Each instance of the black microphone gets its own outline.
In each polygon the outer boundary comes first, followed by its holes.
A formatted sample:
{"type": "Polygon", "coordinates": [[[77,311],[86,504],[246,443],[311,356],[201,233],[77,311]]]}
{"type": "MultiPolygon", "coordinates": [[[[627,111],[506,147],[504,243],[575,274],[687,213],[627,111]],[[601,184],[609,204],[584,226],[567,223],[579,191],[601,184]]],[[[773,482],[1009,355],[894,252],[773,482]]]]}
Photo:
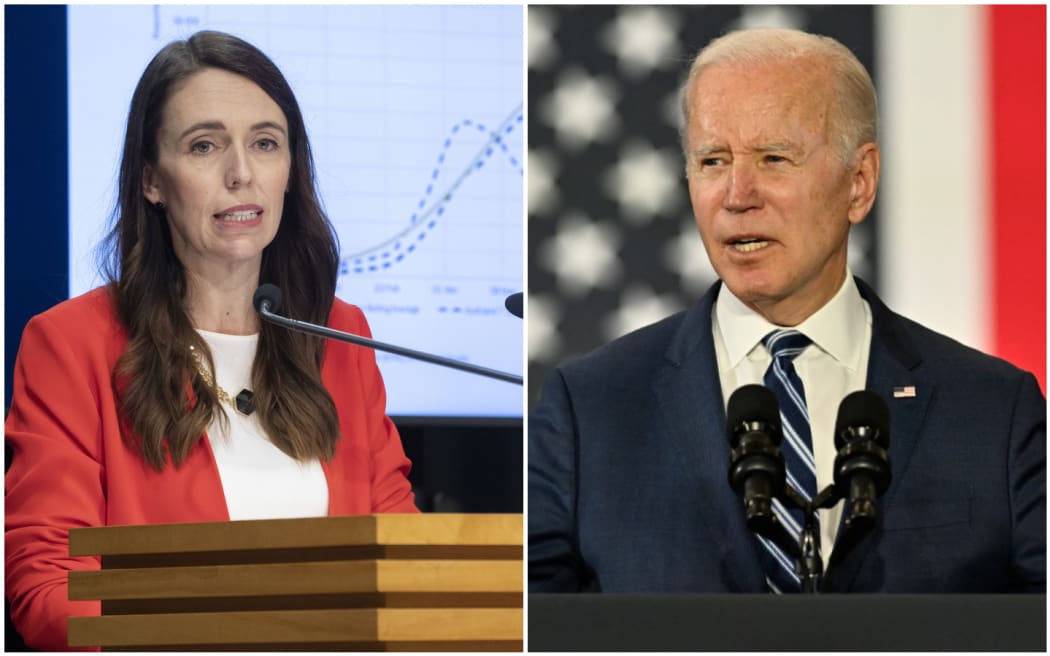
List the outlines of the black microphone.
{"type": "Polygon", "coordinates": [[[775,521],[772,501],[785,486],[785,464],[779,446],[783,436],[778,401],[770,390],[760,385],[745,385],[734,391],[727,404],[727,436],[732,450],[729,474],[730,483],[737,494],[743,497],[748,527],[753,531],[763,533],[773,530],[775,521]]]}
{"type": "Polygon", "coordinates": [[[519,318],[523,318],[524,309],[523,304],[523,292],[518,292],[508,296],[505,301],[505,307],[510,313],[519,318]]]}
{"type": "Polygon", "coordinates": [[[834,467],[834,478],[835,486],[841,496],[847,500],[846,517],[846,527],[870,528],[875,522],[875,499],[886,490],[890,482],[889,443],[889,411],[883,399],[875,393],[861,390],[847,395],[841,402],[835,427],[834,440],[837,451],[834,467]]]}
{"type": "Polygon", "coordinates": [[[426,353],[386,343],[322,326],[277,315],[275,311],[280,306],[281,292],[277,286],[268,283],[259,286],[253,296],[253,304],[257,312],[266,320],[293,330],[400,355],[406,357],[516,384],[523,385],[523,377],[426,353]]]}
{"type": "Polygon", "coordinates": [[[253,305],[257,312],[263,313],[264,311],[275,312],[279,309],[282,297],[280,289],[275,285],[267,283],[258,287],[253,296],[253,305]]]}

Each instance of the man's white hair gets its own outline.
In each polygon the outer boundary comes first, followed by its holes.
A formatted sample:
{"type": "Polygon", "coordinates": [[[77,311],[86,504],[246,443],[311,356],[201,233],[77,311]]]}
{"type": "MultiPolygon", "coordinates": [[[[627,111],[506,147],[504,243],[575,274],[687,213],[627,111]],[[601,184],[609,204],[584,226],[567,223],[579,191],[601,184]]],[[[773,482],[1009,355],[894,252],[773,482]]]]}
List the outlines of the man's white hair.
{"type": "Polygon", "coordinates": [[[692,63],[688,76],[680,91],[682,118],[682,141],[688,161],[686,134],[690,113],[690,95],[694,84],[704,69],[718,64],[755,64],[796,59],[818,59],[830,67],[833,79],[833,98],[830,128],[839,142],[838,146],[841,159],[845,162],[851,161],[853,152],[864,143],[877,143],[878,129],[877,99],[873,83],[867,70],[850,50],[833,38],[789,29],[768,29],[764,28],[735,31],[714,40],[701,50],[692,63]]]}

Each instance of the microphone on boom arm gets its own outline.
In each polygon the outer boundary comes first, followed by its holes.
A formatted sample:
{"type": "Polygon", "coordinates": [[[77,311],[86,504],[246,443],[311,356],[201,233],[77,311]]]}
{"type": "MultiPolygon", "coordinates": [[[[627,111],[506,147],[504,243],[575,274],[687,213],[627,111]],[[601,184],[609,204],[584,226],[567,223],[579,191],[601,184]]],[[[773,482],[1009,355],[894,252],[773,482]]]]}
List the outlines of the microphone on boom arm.
{"type": "Polygon", "coordinates": [[[253,297],[253,305],[258,313],[266,320],[293,330],[400,355],[406,357],[520,385],[523,385],[523,377],[450,359],[435,355],[381,342],[376,340],[289,318],[275,314],[281,303],[281,291],[277,286],[267,283],[258,287],[253,297]]]}
{"type": "Polygon", "coordinates": [[[253,305],[256,310],[265,317],[267,313],[271,313],[275,312],[279,309],[282,299],[281,290],[275,285],[268,283],[258,287],[253,296],[253,305]]]}
{"type": "Polygon", "coordinates": [[[508,296],[505,300],[505,308],[513,315],[519,318],[523,318],[524,308],[523,292],[518,292],[508,296]]]}

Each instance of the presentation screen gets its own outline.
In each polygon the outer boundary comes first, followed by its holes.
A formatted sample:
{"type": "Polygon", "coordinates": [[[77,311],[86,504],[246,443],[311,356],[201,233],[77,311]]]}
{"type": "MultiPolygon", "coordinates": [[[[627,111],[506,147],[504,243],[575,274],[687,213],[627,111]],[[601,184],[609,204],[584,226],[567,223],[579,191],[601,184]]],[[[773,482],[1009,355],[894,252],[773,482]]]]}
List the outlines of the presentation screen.
{"type": "MultiPolygon", "coordinates": [[[[504,309],[504,298],[523,289],[523,103],[522,8],[510,6],[73,6],[68,9],[70,242],[70,296],[78,295],[100,284],[95,248],[110,226],[125,121],[134,86],[151,57],[166,44],[206,28],[227,32],[248,40],[268,55],[287,77],[300,103],[313,149],[321,198],[339,237],[341,254],[337,296],[363,309],[375,339],[518,375],[523,367],[523,324],[504,309]]],[[[388,394],[388,414],[401,417],[521,418],[522,387],[377,351],[388,394]]]]}

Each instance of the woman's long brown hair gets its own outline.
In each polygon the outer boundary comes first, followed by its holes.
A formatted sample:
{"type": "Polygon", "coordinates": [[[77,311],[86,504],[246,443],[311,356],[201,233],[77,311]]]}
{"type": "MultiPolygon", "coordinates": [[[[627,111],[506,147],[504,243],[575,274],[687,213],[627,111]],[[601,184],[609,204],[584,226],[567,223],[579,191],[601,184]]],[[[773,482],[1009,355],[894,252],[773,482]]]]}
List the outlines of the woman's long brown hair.
{"type": "MultiPolygon", "coordinates": [[[[198,374],[189,347],[199,350],[211,367],[210,351],[191,323],[184,306],[187,291],[186,274],[174,251],[166,217],[143,196],[143,165],[157,163],[157,140],[163,106],[179,82],[206,68],[223,69],[253,81],[277,103],[288,121],[292,164],[280,227],[272,243],[263,250],[260,281],[276,284],[283,292],[282,310],[290,317],[326,325],[334,297],[338,267],[338,240],[317,196],[312,155],[299,106],[288,83],[272,61],[252,45],[228,34],[205,31],[166,46],[150,61],[132,97],[119,176],[119,188],[114,227],[101,247],[118,318],[127,332],[128,342],[113,371],[113,384],[119,400],[124,442],[159,472],[170,461],[178,468],[199,441],[213,417],[226,418],[215,392],[198,374]]],[[[332,458],[339,435],[337,411],[320,377],[324,340],[262,322],[252,373],[255,411],[265,432],[279,449],[297,460],[332,458]]]]}

